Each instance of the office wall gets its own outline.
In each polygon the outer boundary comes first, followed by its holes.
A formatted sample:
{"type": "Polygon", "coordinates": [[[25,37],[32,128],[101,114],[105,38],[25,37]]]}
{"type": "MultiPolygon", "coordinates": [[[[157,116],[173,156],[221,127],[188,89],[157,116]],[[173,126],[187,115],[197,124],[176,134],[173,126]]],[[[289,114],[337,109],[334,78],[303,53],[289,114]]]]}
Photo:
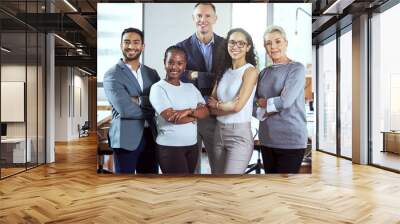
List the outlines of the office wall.
{"type": "MultiPolygon", "coordinates": [[[[43,107],[43,102],[37,100],[36,86],[38,81],[36,78],[29,75],[27,76],[28,82],[25,81],[25,73],[27,68],[27,74],[36,74],[36,66],[29,66],[15,64],[13,65],[9,65],[5,64],[7,65],[2,65],[2,73],[1,81],[16,81],[23,82],[27,83],[27,107],[29,110],[27,116],[28,133],[36,132],[37,113],[36,112],[37,108],[43,107]]],[[[25,137],[25,122],[7,122],[8,125],[7,130],[7,136],[12,137],[25,137]]],[[[39,74],[41,74],[41,69],[39,66],[39,74]]],[[[2,108],[2,110],[7,110],[7,108],[2,108]]]]}
{"type": "Polygon", "coordinates": [[[71,67],[56,67],[55,72],[55,123],[55,141],[67,141],[78,138],[79,134],[78,129],[78,124],[83,125],[88,119],[88,77],[75,68],[71,67]]]}
{"type": "MultiPolygon", "coordinates": [[[[144,23],[143,28],[145,36],[144,64],[156,69],[162,79],[165,77],[165,73],[163,63],[163,58],[166,48],[179,42],[187,38],[195,32],[195,26],[192,19],[193,8],[195,4],[191,3],[160,4],[154,3],[146,3],[144,6],[144,23]]],[[[214,28],[214,32],[225,37],[231,26],[231,3],[215,3],[218,19],[214,28]]]]}

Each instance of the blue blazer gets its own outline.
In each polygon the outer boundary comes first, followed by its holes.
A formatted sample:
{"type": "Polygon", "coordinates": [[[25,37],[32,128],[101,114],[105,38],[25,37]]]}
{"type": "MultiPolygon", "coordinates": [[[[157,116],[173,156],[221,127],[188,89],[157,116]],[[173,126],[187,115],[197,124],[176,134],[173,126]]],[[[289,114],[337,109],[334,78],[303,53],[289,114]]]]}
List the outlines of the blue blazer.
{"type": "Polygon", "coordinates": [[[127,67],[121,59],[120,61],[106,72],[104,76],[103,83],[105,93],[112,107],[112,121],[109,133],[111,148],[120,148],[131,151],[136,150],[141,140],[143,133],[145,120],[147,120],[153,133],[153,138],[156,139],[155,113],[149,101],[149,94],[151,86],[160,80],[158,73],[153,69],[141,64],[141,72],[143,80],[143,92],[137,80],[128,67],[127,67]],[[141,104],[139,105],[131,101],[131,97],[139,97],[141,104]]]}
{"type": "Polygon", "coordinates": [[[205,61],[197,42],[198,40],[195,34],[175,45],[184,48],[188,57],[186,69],[199,72],[197,80],[190,81],[188,78],[188,72],[182,75],[182,82],[191,82],[199,89],[203,96],[209,96],[212,90],[214,82],[218,73],[222,73],[225,63],[225,56],[226,43],[225,39],[215,34],[214,35],[214,42],[212,50],[212,67],[211,72],[207,72],[205,61]]]}

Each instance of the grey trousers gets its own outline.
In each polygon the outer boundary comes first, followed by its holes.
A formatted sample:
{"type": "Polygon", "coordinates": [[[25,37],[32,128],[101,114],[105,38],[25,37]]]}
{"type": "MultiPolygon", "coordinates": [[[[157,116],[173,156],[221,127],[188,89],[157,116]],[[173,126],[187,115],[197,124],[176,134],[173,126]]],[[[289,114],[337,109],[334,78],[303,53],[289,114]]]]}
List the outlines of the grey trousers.
{"type": "Polygon", "coordinates": [[[218,122],[217,127],[215,133],[215,141],[214,146],[215,148],[217,168],[216,173],[219,174],[244,174],[247,167],[251,158],[253,152],[253,148],[254,144],[251,129],[251,122],[245,123],[223,124],[218,122]]]}
{"type": "MultiPolygon", "coordinates": [[[[198,133],[197,137],[199,150],[201,156],[202,145],[203,145],[203,143],[207,153],[211,171],[214,174],[216,171],[216,163],[214,147],[214,134],[216,127],[217,121],[215,117],[211,116],[206,118],[197,120],[197,127],[198,133]]],[[[198,165],[196,169],[198,174],[199,172],[200,174],[201,162],[201,157],[200,155],[199,157],[199,161],[200,160],[197,165],[198,165]]]]}

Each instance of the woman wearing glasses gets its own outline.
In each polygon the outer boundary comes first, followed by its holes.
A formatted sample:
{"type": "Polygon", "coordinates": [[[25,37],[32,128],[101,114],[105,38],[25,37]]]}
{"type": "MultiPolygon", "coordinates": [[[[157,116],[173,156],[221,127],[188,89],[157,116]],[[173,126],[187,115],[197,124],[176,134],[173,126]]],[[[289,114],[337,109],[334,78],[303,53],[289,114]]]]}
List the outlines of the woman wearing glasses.
{"type": "Polygon", "coordinates": [[[255,108],[257,118],[261,120],[259,128],[259,136],[262,147],[262,154],[264,167],[266,173],[298,173],[303,157],[307,141],[307,135],[304,94],[305,78],[305,69],[302,64],[291,60],[286,54],[288,43],[285,32],[280,26],[272,26],[265,31],[264,38],[264,46],[268,55],[272,60],[273,64],[264,69],[260,74],[256,94],[256,104],[255,108]]]}
{"type": "Polygon", "coordinates": [[[226,61],[224,73],[218,77],[211,96],[208,100],[208,105],[212,114],[217,115],[218,122],[214,140],[217,166],[217,173],[232,174],[243,174],[245,171],[250,160],[253,150],[253,141],[251,129],[252,106],[258,77],[258,72],[256,68],[256,58],[252,38],[246,31],[240,28],[229,30],[227,37],[227,42],[226,61]]]}

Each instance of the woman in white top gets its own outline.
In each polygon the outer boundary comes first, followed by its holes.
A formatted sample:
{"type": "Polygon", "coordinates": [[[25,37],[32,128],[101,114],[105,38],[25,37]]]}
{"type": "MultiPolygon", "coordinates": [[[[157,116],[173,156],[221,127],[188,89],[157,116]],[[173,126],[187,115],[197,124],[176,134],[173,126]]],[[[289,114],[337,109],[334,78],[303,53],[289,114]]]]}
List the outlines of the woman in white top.
{"type": "Polygon", "coordinates": [[[156,112],[158,135],[156,139],[158,146],[157,153],[161,169],[163,173],[194,173],[198,161],[197,134],[197,128],[196,119],[208,116],[208,109],[205,105],[205,102],[201,94],[193,84],[180,82],[180,78],[186,67],[186,54],[183,48],[172,46],[166,50],[164,57],[164,61],[166,73],[166,78],[154,84],[151,88],[149,99],[156,112]]]}
{"type": "Polygon", "coordinates": [[[256,68],[256,58],[252,38],[246,31],[240,28],[229,30],[227,37],[227,50],[225,70],[222,76],[218,78],[212,94],[208,101],[208,105],[212,113],[217,115],[218,124],[215,134],[215,150],[217,157],[217,172],[227,174],[244,174],[251,157],[253,150],[253,141],[251,129],[252,106],[258,77],[258,72],[256,68]]]}

